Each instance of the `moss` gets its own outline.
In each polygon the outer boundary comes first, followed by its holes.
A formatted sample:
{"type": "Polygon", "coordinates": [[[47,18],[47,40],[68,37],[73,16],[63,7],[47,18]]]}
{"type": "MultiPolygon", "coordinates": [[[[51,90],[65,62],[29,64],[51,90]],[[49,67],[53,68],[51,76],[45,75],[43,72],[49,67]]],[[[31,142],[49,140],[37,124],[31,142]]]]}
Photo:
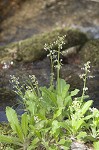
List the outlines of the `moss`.
{"type": "MultiPolygon", "coordinates": [[[[64,45],[64,49],[74,46],[80,44],[78,45],[83,45],[87,40],[87,38],[85,34],[77,30],[58,29],[55,30],[51,32],[46,33],[33,36],[32,37],[25,40],[20,41],[15,43],[10,44],[5,47],[2,47],[3,50],[7,49],[8,47],[9,51],[11,57],[11,53],[14,53],[14,50],[16,54],[17,52],[17,60],[21,60],[25,62],[33,61],[44,58],[46,55],[47,54],[45,50],[44,52],[44,44],[47,43],[51,43],[56,40],[58,36],[61,36],[66,35],[65,43],[67,44],[64,45]]],[[[7,53],[8,55],[8,52],[7,53]]]]}
{"type": "Polygon", "coordinates": [[[81,59],[84,63],[88,61],[91,61],[91,64],[94,65],[99,66],[99,39],[93,39],[95,40],[91,40],[86,43],[82,48],[79,54],[81,59]]]}

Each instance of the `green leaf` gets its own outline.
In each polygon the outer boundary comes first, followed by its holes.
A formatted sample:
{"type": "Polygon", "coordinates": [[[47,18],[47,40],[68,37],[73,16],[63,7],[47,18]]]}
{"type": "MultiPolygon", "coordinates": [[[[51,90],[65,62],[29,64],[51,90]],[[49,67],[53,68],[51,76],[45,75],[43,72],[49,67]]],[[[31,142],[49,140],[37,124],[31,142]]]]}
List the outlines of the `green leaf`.
{"type": "Polygon", "coordinates": [[[62,139],[57,143],[62,146],[60,147],[65,150],[69,150],[71,145],[72,141],[68,139],[66,140],[67,139],[62,139]]]}
{"type": "Polygon", "coordinates": [[[43,96],[45,93],[45,95],[47,99],[45,99],[49,102],[47,103],[51,103],[55,105],[57,104],[56,94],[51,91],[49,90],[51,89],[48,89],[45,87],[39,89],[43,92],[43,96]]]}
{"type": "Polygon", "coordinates": [[[58,89],[60,94],[62,93],[64,88],[66,87],[66,83],[64,79],[59,79],[59,85],[56,86],[59,86],[55,88],[58,89]]]}
{"type": "Polygon", "coordinates": [[[35,138],[32,142],[32,144],[33,146],[37,144],[39,142],[39,138],[35,138]]]}
{"type": "Polygon", "coordinates": [[[38,130],[42,129],[44,126],[46,122],[46,120],[42,120],[38,122],[37,121],[36,125],[35,125],[38,130]]]}
{"type": "Polygon", "coordinates": [[[9,107],[6,107],[6,115],[12,129],[16,134],[17,132],[17,134],[21,141],[22,140],[23,142],[23,135],[21,127],[19,123],[19,121],[16,113],[15,110],[9,107]]]}
{"type": "Polygon", "coordinates": [[[20,142],[18,138],[10,136],[2,135],[0,135],[0,143],[4,143],[13,144],[20,145],[20,142]]]}
{"type": "Polygon", "coordinates": [[[93,117],[92,113],[91,115],[89,115],[85,117],[84,116],[84,120],[88,120],[92,118],[93,117]]]}
{"type": "Polygon", "coordinates": [[[11,126],[12,129],[14,129],[12,130],[16,132],[16,128],[15,125],[19,125],[19,123],[17,115],[14,109],[10,108],[11,107],[6,107],[6,115],[9,122],[11,126]]]}
{"type": "Polygon", "coordinates": [[[70,150],[70,146],[66,147],[68,146],[61,146],[62,150],[70,150]]]}
{"type": "Polygon", "coordinates": [[[36,148],[37,147],[38,147],[39,138],[35,138],[34,140],[33,138],[31,145],[26,149],[28,150],[32,150],[36,148]]]}
{"type": "Polygon", "coordinates": [[[31,93],[31,90],[26,90],[25,94],[24,98],[25,96],[25,99],[33,101],[32,100],[34,101],[37,97],[35,93],[34,92],[33,90],[31,93]]]}
{"type": "Polygon", "coordinates": [[[30,100],[26,101],[26,105],[27,105],[26,109],[30,111],[29,112],[33,115],[35,115],[36,111],[37,111],[37,107],[36,102],[32,101],[28,101],[30,100]]]}
{"type": "Polygon", "coordinates": [[[53,135],[60,126],[59,122],[56,120],[55,119],[52,123],[52,128],[51,132],[53,135]]]}
{"type": "Polygon", "coordinates": [[[88,141],[92,141],[92,142],[96,141],[96,138],[92,137],[94,136],[88,135],[86,137],[87,142],[88,141]]]}
{"type": "MultiPolygon", "coordinates": [[[[57,101],[58,107],[62,107],[66,106],[66,101],[69,94],[69,90],[70,86],[69,84],[66,84],[65,80],[61,79],[59,79],[59,84],[57,92],[57,101]]],[[[56,89],[57,89],[57,88],[56,87],[56,89]]]]}
{"type": "Polygon", "coordinates": [[[37,110],[38,99],[39,100],[37,96],[33,90],[31,93],[31,90],[26,90],[24,98],[26,99],[25,102],[27,111],[28,109],[33,116],[36,112],[37,110]]]}
{"type": "Polygon", "coordinates": [[[72,99],[70,95],[66,97],[64,101],[64,106],[68,106],[66,105],[70,106],[72,102],[72,99]]]}
{"type": "Polygon", "coordinates": [[[62,97],[63,99],[69,94],[67,94],[69,91],[70,85],[68,84],[67,83],[62,91],[62,97]]]}
{"type": "Polygon", "coordinates": [[[56,114],[55,112],[53,117],[54,119],[61,115],[62,113],[63,108],[61,106],[56,112],[56,114]]]}
{"type": "Polygon", "coordinates": [[[62,95],[57,95],[57,103],[58,107],[63,107],[64,105],[63,100],[61,96],[62,95]]]}
{"type": "Polygon", "coordinates": [[[80,138],[80,140],[83,139],[84,141],[85,137],[86,139],[87,133],[82,131],[80,132],[79,133],[77,136],[78,141],[80,138]]]}
{"type": "Polygon", "coordinates": [[[49,146],[51,147],[47,146],[49,147],[48,150],[57,150],[57,147],[54,145],[49,146]]]}
{"type": "Polygon", "coordinates": [[[73,134],[72,129],[71,121],[67,120],[63,122],[59,122],[59,125],[68,131],[71,136],[72,132],[73,134]]]}
{"type": "Polygon", "coordinates": [[[94,101],[90,100],[86,102],[85,103],[81,109],[82,115],[84,115],[88,109],[89,109],[93,102],[94,101]]]}
{"type": "Polygon", "coordinates": [[[39,131],[35,126],[31,125],[29,126],[31,130],[31,133],[40,139],[41,137],[40,129],[39,131]]]}
{"type": "Polygon", "coordinates": [[[0,135],[0,143],[3,143],[1,142],[5,143],[9,143],[9,144],[13,143],[13,137],[2,135],[0,135]]]}
{"type": "Polygon", "coordinates": [[[75,91],[71,91],[71,96],[73,96],[77,95],[80,90],[78,89],[73,90],[75,91]]]}
{"type": "Polygon", "coordinates": [[[73,126],[76,131],[77,132],[83,123],[85,121],[82,119],[78,120],[74,123],[76,124],[73,124],[73,126]]]}
{"type": "Polygon", "coordinates": [[[65,144],[66,140],[66,139],[62,139],[57,143],[61,145],[62,143],[62,145],[65,144]]]}
{"type": "Polygon", "coordinates": [[[28,132],[28,117],[27,113],[24,113],[21,117],[21,127],[25,137],[27,136],[28,132]]]}
{"type": "Polygon", "coordinates": [[[4,150],[14,150],[14,148],[6,147],[6,149],[4,150]]]}
{"type": "Polygon", "coordinates": [[[99,150],[99,141],[93,143],[94,149],[95,150],[99,150]]]}

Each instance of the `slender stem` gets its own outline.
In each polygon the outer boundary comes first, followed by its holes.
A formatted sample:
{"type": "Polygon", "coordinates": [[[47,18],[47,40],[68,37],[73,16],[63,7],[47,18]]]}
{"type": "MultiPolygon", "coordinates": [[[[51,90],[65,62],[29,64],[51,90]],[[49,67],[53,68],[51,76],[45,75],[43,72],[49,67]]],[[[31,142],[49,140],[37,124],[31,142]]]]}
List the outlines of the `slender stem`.
{"type": "Polygon", "coordinates": [[[37,83],[36,86],[36,87],[39,98],[41,95],[38,85],[37,83]]]}
{"type": "Polygon", "coordinates": [[[58,58],[57,63],[57,80],[58,92],[59,90],[59,82],[60,70],[60,63],[59,59],[60,55],[60,46],[58,46],[58,56],[57,60],[58,58]]]}
{"type": "Polygon", "coordinates": [[[50,86],[53,87],[53,79],[54,81],[53,76],[53,61],[52,56],[50,56],[51,66],[51,71],[50,82],[50,86]]]}
{"type": "Polygon", "coordinates": [[[86,69],[85,75],[86,73],[84,80],[83,78],[84,82],[83,89],[81,100],[82,103],[83,101],[83,100],[85,93],[86,83],[87,79],[87,75],[88,71],[86,69]]]}

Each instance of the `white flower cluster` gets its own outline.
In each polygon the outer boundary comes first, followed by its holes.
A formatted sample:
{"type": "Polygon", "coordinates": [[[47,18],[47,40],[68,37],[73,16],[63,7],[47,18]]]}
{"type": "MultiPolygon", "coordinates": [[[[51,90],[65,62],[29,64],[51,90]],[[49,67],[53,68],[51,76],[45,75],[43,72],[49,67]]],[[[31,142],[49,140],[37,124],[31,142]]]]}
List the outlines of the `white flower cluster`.
{"type": "Polygon", "coordinates": [[[90,73],[90,61],[88,61],[85,65],[84,63],[84,67],[80,69],[85,71],[86,72],[78,76],[82,79],[85,79],[83,78],[87,75],[87,79],[88,77],[90,79],[95,77],[96,76],[89,75],[86,74],[89,73],[90,73]]]}
{"type": "Polygon", "coordinates": [[[15,75],[10,75],[11,79],[11,82],[16,84],[17,85],[21,84],[19,82],[19,77],[15,77],[15,75]]]}
{"type": "Polygon", "coordinates": [[[83,88],[84,91],[86,92],[88,89],[88,87],[83,88]]]}
{"type": "Polygon", "coordinates": [[[50,57],[50,60],[53,62],[50,62],[54,64],[52,65],[56,68],[60,68],[62,65],[62,59],[58,60],[58,53],[61,54],[62,54],[59,50],[60,49],[62,49],[62,47],[65,43],[64,42],[66,35],[61,37],[59,36],[58,35],[58,39],[51,44],[45,44],[44,49],[45,50],[49,52],[47,55],[47,57],[50,57]],[[58,50],[56,50],[55,51],[54,47],[58,47],[58,50]],[[59,60],[59,64],[58,62],[59,60]],[[59,65],[60,63],[60,67],[59,65]]]}
{"type": "Polygon", "coordinates": [[[72,107],[74,111],[78,111],[79,110],[81,106],[81,102],[75,99],[72,103],[72,107]]]}
{"type": "Polygon", "coordinates": [[[23,89],[24,85],[25,84],[21,85],[20,86],[19,77],[15,77],[15,75],[10,75],[11,79],[10,82],[12,85],[15,93],[19,95],[19,93],[22,94],[21,91],[23,89]]]}
{"type": "Polygon", "coordinates": [[[83,70],[84,70],[85,73],[84,73],[78,76],[82,79],[85,79],[83,78],[87,77],[87,73],[90,72],[90,61],[88,61],[85,65],[84,63],[84,67],[80,69],[83,70]]]}
{"type": "Polygon", "coordinates": [[[57,46],[58,44],[58,48],[62,49],[62,46],[65,44],[64,41],[66,37],[66,35],[62,36],[63,37],[59,36],[58,35],[58,40],[57,38],[56,42],[54,42],[57,46]]]}
{"type": "Polygon", "coordinates": [[[93,107],[94,108],[90,108],[91,113],[92,112],[94,117],[99,117],[99,110],[98,109],[93,107]]]}
{"type": "Polygon", "coordinates": [[[36,79],[35,75],[29,75],[29,79],[30,78],[32,83],[34,84],[32,85],[37,85],[38,84],[37,77],[36,79]]]}
{"type": "Polygon", "coordinates": [[[8,69],[13,65],[13,61],[9,62],[4,62],[2,68],[3,69],[8,69]]]}

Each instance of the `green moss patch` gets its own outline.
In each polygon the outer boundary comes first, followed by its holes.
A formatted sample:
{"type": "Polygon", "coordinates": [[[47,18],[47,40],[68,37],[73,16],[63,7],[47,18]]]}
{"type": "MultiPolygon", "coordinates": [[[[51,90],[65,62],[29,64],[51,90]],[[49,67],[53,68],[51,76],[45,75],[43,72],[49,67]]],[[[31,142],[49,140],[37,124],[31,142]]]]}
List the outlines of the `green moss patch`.
{"type": "Polygon", "coordinates": [[[99,39],[94,39],[96,40],[91,40],[86,43],[82,48],[79,54],[80,54],[80,57],[83,62],[91,61],[91,64],[94,65],[99,66],[99,39]]]}
{"type": "MultiPolygon", "coordinates": [[[[13,55],[15,59],[26,62],[29,62],[41,59],[45,57],[47,53],[44,49],[44,44],[47,43],[51,43],[56,40],[58,36],[61,36],[66,35],[65,43],[66,43],[63,48],[64,49],[77,45],[83,45],[87,40],[87,38],[85,34],[77,30],[58,29],[55,30],[51,32],[46,33],[33,36],[32,37],[25,40],[20,41],[15,43],[12,43],[8,45],[5,47],[1,47],[0,50],[0,60],[4,58],[5,58],[6,54],[11,60],[11,56],[13,60],[13,55]]],[[[8,59],[7,56],[6,58],[8,59]]]]}

